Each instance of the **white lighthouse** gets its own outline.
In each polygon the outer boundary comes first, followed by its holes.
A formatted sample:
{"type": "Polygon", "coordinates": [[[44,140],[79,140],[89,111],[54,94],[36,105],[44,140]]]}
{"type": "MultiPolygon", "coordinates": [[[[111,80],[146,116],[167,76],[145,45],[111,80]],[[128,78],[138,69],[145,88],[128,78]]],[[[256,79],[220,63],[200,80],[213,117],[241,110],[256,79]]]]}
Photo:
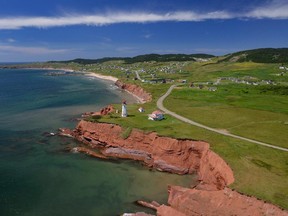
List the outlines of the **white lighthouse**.
{"type": "Polygon", "coordinates": [[[122,111],[121,116],[123,117],[127,117],[128,116],[127,111],[126,105],[126,101],[124,100],[122,103],[122,111]]]}

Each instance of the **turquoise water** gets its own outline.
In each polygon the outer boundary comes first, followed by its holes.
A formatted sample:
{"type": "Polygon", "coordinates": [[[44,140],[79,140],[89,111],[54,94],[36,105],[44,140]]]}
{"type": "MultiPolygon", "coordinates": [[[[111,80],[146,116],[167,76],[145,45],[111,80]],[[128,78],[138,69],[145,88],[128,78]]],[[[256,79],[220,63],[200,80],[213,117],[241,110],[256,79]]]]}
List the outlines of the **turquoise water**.
{"type": "Polygon", "coordinates": [[[181,176],[151,171],[135,162],[122,160],[109,162],[103,161],[80,154],[74,154],[64,151],[65,147],[78,145],[76,141],[70,138],[54,136],[50,137],[45,136],[45,132],[56,132],[59,127],[68,127],[73,128],[77,123],[76,118],[86,111],[95,111],[102,107],[111,103],[119,103],[123,98],[130,102],[135,101],[130,96],[115,89],[111,83],[83,76],[47,76],[44,70],[2,70],[0,72],[0,215],[11,216],[17,215],[32,216],[60,216],[65,215],[74,216],[118,215],[124,212],[147,211],[141,207],[136,206],[133,202],[138,199],[153,200],[163,203],[167,202],[167,185],[172,184],[188,186],[192,181],[192,176],[181,176]]]}

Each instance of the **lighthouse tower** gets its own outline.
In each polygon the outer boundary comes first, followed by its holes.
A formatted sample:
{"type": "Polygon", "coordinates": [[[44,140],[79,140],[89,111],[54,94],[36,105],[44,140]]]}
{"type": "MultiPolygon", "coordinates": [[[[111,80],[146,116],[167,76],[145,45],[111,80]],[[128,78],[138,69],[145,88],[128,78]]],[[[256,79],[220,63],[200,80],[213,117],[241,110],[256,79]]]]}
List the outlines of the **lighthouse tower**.
{"type": "Polygon", "coordinates": [[[123,117],[127,117],[128,116],[127,111],[126,104],[127,106],[125,99],[122,103],[122,111],[121,116],[123,117]]]}

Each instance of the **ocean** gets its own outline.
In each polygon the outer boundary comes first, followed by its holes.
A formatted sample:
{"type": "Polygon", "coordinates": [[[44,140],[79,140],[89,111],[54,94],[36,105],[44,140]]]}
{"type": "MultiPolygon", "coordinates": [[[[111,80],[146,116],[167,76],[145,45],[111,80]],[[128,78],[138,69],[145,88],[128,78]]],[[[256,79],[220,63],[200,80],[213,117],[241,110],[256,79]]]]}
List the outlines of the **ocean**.
{"type": "Polygon", "coordinates": [[[89,157],[83,154],[67,152],[65,148],[79,145],[76,141],[71,138],[56,136],[46,136],[51,132],[55,133],[59,127],[75,128],[77,119],[83,113],[89,111],[96,111],[105,106],[112,103],[119,103],[124,99],[131,103],[136,101],[131,96],[116,89],[113,83],[81,75],[70,75],[50,76],[46,74],[52,71],[33,69],[0,69],[0,215],[7,216],[19,215],[24,216],[102,216],[119,215],[125,212],[133,212],[140,211],[154,213],[133,203],[137,200],[145,200],[150,201],[155,200],[160,203],[167,203],[167,184],[189,186],[192,182],[193,176],[181,176],[149,170],[138,163],[128,160],[106,161],[89,157]]]}

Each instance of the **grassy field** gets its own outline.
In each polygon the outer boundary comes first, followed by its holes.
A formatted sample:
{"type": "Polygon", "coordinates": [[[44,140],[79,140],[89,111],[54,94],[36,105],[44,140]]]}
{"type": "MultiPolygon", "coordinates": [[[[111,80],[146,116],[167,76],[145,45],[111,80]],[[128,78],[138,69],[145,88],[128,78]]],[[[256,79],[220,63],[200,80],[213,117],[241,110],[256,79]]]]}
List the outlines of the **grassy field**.
{"type": "Polygon", "coordinates": [[[264,64],[248,62],[240,63],[232,63],[228,62],[226,63],[191,63],[186,66],[183,70],[189,74],[189,81],[209,81],[217,79],[219,77],[227,77],[231,76],[236,77],[252,76],[259,79],[263,79],[270,80],[268,79],[277,80],[287,80],[287,76],[285,77],[278,77],[274,75],[279,73],[279,64],[264,64]]]}
{"type": "MultiPolygon", "coordinates": [[[[148,132],[155,131],[159,134],[164,136],[168,136],[176,138],[187,138],[206,141],[211,144],[211,149],[221,156],[231,167],[234,173],[236,181],[230,187],[235,189],[240,192],[257,197],[280,206],[284,208],[288,209],[288,189],[287,185],[288,171],[288,161],[287,159],[288,153],[271,149],[236,139],[227,137],[199,128],[186,124],[170,116],[166,115],[165,120],[159,121],[151,121],[147,119],[147,114],[155,110],[155,106],[151,104],[144,104],[143,106],[147,112],[141,114],[137,111],[139,105],[128,105],[128,110],[129,114],[128,118],[121,118],[118,113],[103,117],[100,121],[120,124],[129,131],[129,128],[138,128],[148,132]]],[[[120,105],[114,105],[119,109],[120,109],[120,105]]]]}
{"type": "Polygon", "coordinates": [[[255,87],[241,87],[238,85],[234,84],[230,85],[220,86],[216,92],[211,92],[207,90],[192,89],[187,87],[174,90],[171,95],[164,101],[164,106],[173,111],[202,124],[219,129],[224,129],[229,132],[235,134],[260,141],[269,143],[274,145],[288,148],[288,108],[288,95],[282,95],[260,94],[255,87]]]}
{"type": "MultiPolygon", "coordinates": [[[[123,137],[128,136],[132,128],[137,128],[147,131],[155,131],[161,135],[179,138],[187,138],[206,141],[211,144],[211,149],[221,156],[233,169],[236,180],[230,187],[238,191],[267,201],[288,209],[288,153],[272,149],[222,135],[186,124],[168,115],[161,121],[149,121],[146,115],[156,109],[156,100],[168,89],[171,84],[146,84],[134,80],[134,73],[127,77],[127,73],[120,68],[124,67],[130,71],[145,69],[140,75],[146,78],[151,77],[151,73],[155,73],[156,77],[169,78],[175,80],[186,79],[187,83],[177,89],[164,101],[164,105],[171,110],[190,119],[214,128],[226,130],[234,134],[288,148],[288,94],[287,96],[288,77],[287,73],[283,76],[279,76],[279,64],[258,64],[249,62],[243,63],[216,63],[217,59],[210,62],[188,62],[182,65],[181,69],[173,63],[140,63],[129,65],[118,62],[107,62],[103,65],[89,66],[72,65],[74,69],[79,70],[83,69],[117,77],[126,82],[135,83],[143,87],[153,95],[153,102],[141,105],[146,109],[145,114],[137,111],[140,105],[135,104],[128,105],[129,118],[121,118],[119,114],[113,114],[94,121],[101,121],[119,124],[126,128],[123,137]],[[248,76],[254,81],[271,80],[278,84],[275,88],[268,85],[255,86],[235,83],[225,81],[216,86],[218,91],[212,92],[207,90],[209,85],[203,89],[189,88],[190,82],[214,82],[221,77],[232,77],[243,79],[248,76]],[[170,67],[174,70],[166,71],[160,69],[164,67],[170,67]]],[[[120,109],[120,105],[115,104],[116,108],[120,109]]]]}

